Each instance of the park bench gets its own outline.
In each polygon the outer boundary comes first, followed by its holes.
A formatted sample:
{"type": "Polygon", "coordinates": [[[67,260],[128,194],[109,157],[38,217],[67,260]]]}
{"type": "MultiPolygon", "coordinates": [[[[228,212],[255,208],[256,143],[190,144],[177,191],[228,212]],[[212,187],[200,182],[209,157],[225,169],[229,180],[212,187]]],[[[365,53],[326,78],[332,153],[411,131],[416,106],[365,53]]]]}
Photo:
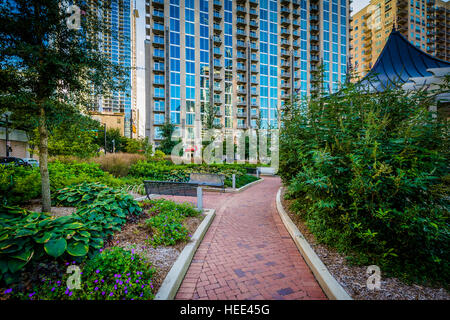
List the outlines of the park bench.
{"type": "Polygon", "coordinates": [[[259,176],[260,171],[259,168],[255,167],[255,168],[246,167],[245,170],[246,168],[246,173],[249,174],[253,174],[257,176],[258,178],[259,176]]]}
{"type": "Polygon", "coordinates": [[[189,183],[196,184],[200,186],[206,186],[219,187],[223,188],[224,191],[225,189],[225,175],[221,174],[198,173],[191,173],[189,183]]]}

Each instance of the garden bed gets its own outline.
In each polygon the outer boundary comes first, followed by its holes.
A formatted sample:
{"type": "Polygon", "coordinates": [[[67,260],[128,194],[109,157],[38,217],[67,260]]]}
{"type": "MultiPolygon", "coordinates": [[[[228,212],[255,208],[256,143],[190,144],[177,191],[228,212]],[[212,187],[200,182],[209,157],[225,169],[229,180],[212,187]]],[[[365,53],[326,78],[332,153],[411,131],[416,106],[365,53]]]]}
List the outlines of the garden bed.
{"type": "MultiPolygon", "coordinates": [[[[150,216],[147,210],[144,210],[144,213],[135,221],[127,223],[123,226],[121,231],[116,233],[106,245],[105,248],[113,246],[120,247],[128,250],[132,250],[143,257],[152,264],[156,271],[153,283],[155,292],[158,291],[167,274],[183,249],[189,242],[180,242],[172,246],[167,246],[161,245],[154,247],[148,244],[148,240],[152,234],[148,227],[145,226],[145,222],[150,216]]],[[[195,217],[187,217],[183,222],[190,235],[194,234],[204,217],[203,214],[195,217]]]]}
{"type": "Polygon", "coordinates": [[[39,201],[34,201],[25,208],[15,207],[1,207],[1,223],[6,228],[0,235],[1,240],[0,263],[3,279],[7,285],[0,289],[0,300],[10,299],[79,300],[153,299],[164,279],[182,250],[190,242],[190,238],[203,219],[203,215],[194,209],[193,204],[180,204],[161,199],[137,202],[128,194],[97,184],[83,184],[59,190],[52,201],[60,206],[52,206],[52,214],[42,213],[39,201]],[[78,266],[83,273],[78,291],[65,286],[71,275],[67,271],[69,265],[78,266]]]}
{"type": "Polygon", "coordinates": [[[315,237],[308,229],[304,222],[299,215],[293,214],[289,209],[292,201],[284,199],[285,188],[282,188],[281,202],[286,212],[333,276],[344,288],[351,297],[356,300],[450,300],[450,293],[443,288],[437,288],[413,284],[405,284],[395,277],[387,278],[383,276],[383,272],[381,269],[381,281],[380,290],[369,290],[366,285],[368,276],[366,272],[368,266],[362,266],[350,265],[347,261],[345,256],[336,250],[325,245],[317,242],[315,237]]]}

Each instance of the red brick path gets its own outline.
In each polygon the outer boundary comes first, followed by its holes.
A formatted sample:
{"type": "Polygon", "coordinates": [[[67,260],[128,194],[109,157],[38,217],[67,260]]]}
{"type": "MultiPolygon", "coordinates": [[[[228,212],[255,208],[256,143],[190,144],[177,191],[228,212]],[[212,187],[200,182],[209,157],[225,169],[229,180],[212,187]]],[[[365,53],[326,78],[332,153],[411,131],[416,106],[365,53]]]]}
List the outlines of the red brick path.
{"type": "MultiPolygon", "coordinates": [[[[216,208],[216,216],[198,249],[187,273],[178,291],[176,299],[317,299],[327,299],[284,226],[276,210],[276,194],[281,184],[279,177],[264,177],[264,181],[251,187],[243,192],[237,194],[204,192],[204,208],[216,208]]],[[[184,200],[180,197],[174,197],[179,201],[184,200]]]]}

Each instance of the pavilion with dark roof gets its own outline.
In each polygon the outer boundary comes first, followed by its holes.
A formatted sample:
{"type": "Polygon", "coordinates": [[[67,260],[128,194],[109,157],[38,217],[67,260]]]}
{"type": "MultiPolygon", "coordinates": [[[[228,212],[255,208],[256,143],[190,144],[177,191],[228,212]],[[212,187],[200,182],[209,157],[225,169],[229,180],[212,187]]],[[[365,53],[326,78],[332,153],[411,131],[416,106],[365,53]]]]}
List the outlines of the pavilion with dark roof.
{"type": "Polygon", "coordinates": [[[412,90],[429,85],[429,86],[438,84],[446,74],[450,74],[450,62],[439,59],[419,49],[408,41],[399,31],[393,29],[381,53],[372,68],[358,83],[361,88],[374,92],[381,92],[390,87],[401,87],[406,90],[412,90]]]}

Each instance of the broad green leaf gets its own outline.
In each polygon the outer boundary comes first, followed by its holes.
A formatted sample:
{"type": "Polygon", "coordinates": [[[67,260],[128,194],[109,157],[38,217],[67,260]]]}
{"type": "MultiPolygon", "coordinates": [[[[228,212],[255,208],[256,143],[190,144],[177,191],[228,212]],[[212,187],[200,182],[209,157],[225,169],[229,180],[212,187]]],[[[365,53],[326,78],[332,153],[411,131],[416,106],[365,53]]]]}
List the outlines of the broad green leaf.
{"type": "Polygon", "coordinates": [[[8,267],[12,274],[13,273],[14,273],[21,269],[26,265],[28,261],[25,261],[17,259],[9,259],[8,262],[8,267]]]}
{"type": "Polygon", "coordinates": [[[44,248],[47,253],[48,254],[56,258],[62,255],[65,251],[67,247],[67,243],[65,239],[64,238],[60,238],[55,240],[49,240],[46,244],[45,242],[44,248]]]}
{"type": "Polygon", "coordinates": [[[70,255],[75,256],[83,256],[87,254],[89,249],[89,246],[83,242],[72,242],[68,244],[67,251],[70,255]]]}

